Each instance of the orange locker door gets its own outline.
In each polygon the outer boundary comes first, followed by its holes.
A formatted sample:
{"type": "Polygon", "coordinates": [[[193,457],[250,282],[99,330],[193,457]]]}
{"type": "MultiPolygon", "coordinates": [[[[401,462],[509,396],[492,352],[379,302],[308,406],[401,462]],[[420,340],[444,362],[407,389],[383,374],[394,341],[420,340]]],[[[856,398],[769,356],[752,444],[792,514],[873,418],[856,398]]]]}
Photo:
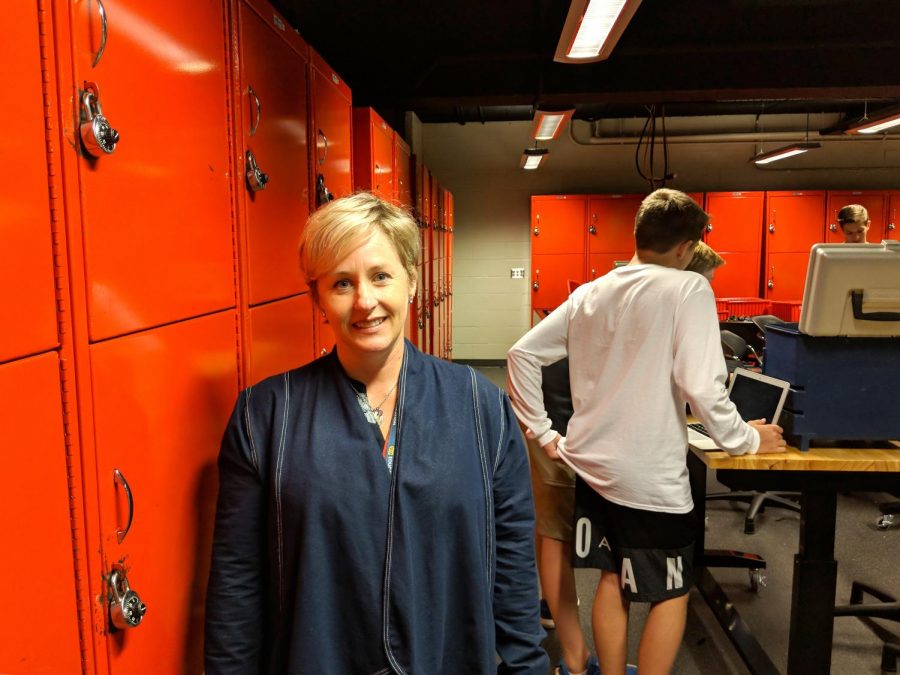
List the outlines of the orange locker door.
{"type": "Polygon", "coordinates": [[[588,235],[588,253],[606,253],[624,251],[634,251],[634,228],[635,218],[643,197],[638,195],[607,195],[589,198],[588,235]]]}
{"type": "Polygon", "coordinates": [[[825,193],[819,191],[811,192],[788,191],[786,192],[767,192],[766,239],[766,250],[771,253],[808,251],[813,244],[824,241],[825,224],[825,193]]]}
{"type": "Polygon", "coordinates": [[[532,311],[539,309],[551,310],[556,308],[568,297],[567,280],[573,279],[579,282],[583,281],[581,273],[584,258],[579,254],[550,254],[544,255],[532,256],[532,311]]]}
{"type": "Polygon", "coordinates": [[[393,197],[393,162],[394,132],[382,118],[371,108],[354,108],[353,113],[353,136],[354,182],[357,189],[369,190],[383,199],[390,201],[393,197]]]}
{"type": "Polygon", "coordinates": [[[889,191],[886,222],[885,227],[884,239],[890,239],[895,240],[900,239],[900,191],[889,191]]]}
{"type": "MultiPolygon", "coordinates": [[[[634,254],[633,249],[629,251],[624,251],[604,253],[593,253],[589,255],[589,267],[587,281],[591,281],[606,274],[617,266],[616,263],[626,263],[630,261],[634,254]]],[[[580,282],[584,279],[574,276],[568,278],[580,282]]]]}
{"type": "Polygon", "coordinates": [[[706,194],[706,210],[711,219],[703,240],[717,252],[759,252],[761,248],[764,218],[765,192],[714,192],[706,194]]]}
{"type": "Polygon", "coordinates": [[[308,293],[254,307],[249,310],[250,320],[250,333],[247,337],[249,348],[249,371],[248,384],[254,384],[269,376],[295,368],[311,361],[315,356],[313,318],[313,305],[308,293]]]}
{"type": "Polygon", "coordinates": [[[772,300],[798,301],[802,300],[809,259],[809,251],[805,252],[773,253],[767,257],[766,282],[766,298],[772,300]]]}
{"type": "Polygon", "coordinates": [[[245,214],[249,289],[249,304],[255,304],[289,296],[307,290],[299,272],[296,253],[298,238],[309,213],[309,176],[307,132],[307,46],[271,9],[258,13],[252,4],[242,1],[239,5],[239,57],[241,85],[239,103],[240,135],[238,166],[243,168],[239,185],[245,214]],[[249,174],[251,161],[266,175],[268,182],[261,184],[255,172],[249,174]]]}
{"type": "Polygon", "coordinates": [[[410,209],[413,205],[410,179],[410,164],[411,156],[409,147],[399,134],[393,132],[393,193],[392,198],[395,203],[410,209]]]}
{"type": "Polygon", "coordinates": [[[825,193],[820,191],[807,192],[797,191],[793,192],[768,192],[766,196],[766,230],[765,237],[766,257],[764,269],[765,298],[775,300],[801,300],[808,262],[809,252],[812,245],[823,241],[825,232],[825,193]]]}
{"type": "Polygon", "coordinates": [[[412,155],[410,160],[411,172],[414,176],[414,192],[413,196],[414,214],[415,218],[421,227],[424,220],[424,190],[423,186],[424,174],[424,167],[415,155],[412,155]]]}
{"type": "Polygon", "coordinates": [[[108,574],[116,562],[124,561],[128,582],[148,608],[140,626],[107,635],[111,673],[163,673],[202,672],[203,607],[210,555],[216,492],[216,461],[221,437],[237,395],[238,378],[235,344],[235,312],[226,311],[91,345],[90,356],[98,479],[100,494],[104,574],[108,574]],[[126,484],[133,500],[130,509],[126,484]]]}
{"type": "Polygon", "coordinates": [[[0,409],[0,446],[3,450],[3,470],[0,475],[0,518],[4,540],[0,578],[0,673],[82,673],[81,649],[79,639],[67,472],[67,458],[64,440],[60,385],[60,363],[56,352],[49,353],[0,365],[0,390],[8,392],[0,409]]]}
{"type": "Polygon", "coordinates": [[[75,82],[80,91],[72,98],[85,120],[88,104],[95,113],[98,105],[120,138],[113,153],[91,158],[83,155],[79,166],[90,338],[95,341],[230,307],[235,303],[232,217],[223,6],[221,2],[186,3],[150,3],[139,0],[105,0],[105,47],[100,55],[100,21],[97,2],[73,3],[75,82]],[[95,83],[83,97],[88,81],[95,83]]]}
{"type": "Polygon", "coordinates": [[[51,237],[44,115],[41,86],[42,80],[37,13],[32,3],[11,3],[6,9],[8,25],[20,27],[8,33],[0,48],[0,60],[10,66],[5,69],[4,85],[9,93],[15,92],[16,106],[15,122],[3,134],[3,153],[10,163],[15,158],[14,179],[5,180],[0,187],[0,275],[0,316],[4,317],[5,328],[0,331],[0,362],[49,350],[58,345],[51,237]],[[9,324],[10,319],[15,321],[14,330],[9,324]]]}
{"type": "MultiPolygon", "coordinates": [[[[760,257],[759,252],[720,252],[721,257],[725,260],[725,264],[716,269],[711,286],[716,296],[724,298],[732,297],[760,297],[760,257]]],[[[788,254],[774,254],[778,255],[790,255],[788,254]]]]}
{"type": "Polygon", "coordinates": [[[837,219],[838,213],[842,207],[851,204],[859,204],[866,208],[871,223],[866,239],[870,243],[880,243],[885,237],[885,228],[889,197],[887,191],[828,191],[827,196],[827,214],[826,241],[832,243],[844,243],[844,236],[837,219]]]}
{"type": "MultiPolygon", "coordinates": [[[[531,257],[548,254],[574,254],[583,255],[585,251],[585,222],[587,202],[586,197],[567,195],[555,195],[551,196],[531,196],[531,257]]],[[[583,261],[578,266],[579,271],[583,266],[583,261]]]]}
{"type": "Polygon", "coordinates": [[[315,51],[311,48],[310,90],[312,94],[311,108],[312,112],[312,126],[316,144],[313,160],[313,169],[315,189],[315,205],[320,205],[327,200],[326,194],[336,198],[350,194],[353,188],[351,169],[352,150],[351,121],[351,92],[348,86],[315,51]]]}
{"type": "Polygon", "coordinates": [[[314,308],[315,320],[316,357],[322,356],[328,354],[335,347],[335,340],[334,333],[323,312],[319,308],[314,308]]]}

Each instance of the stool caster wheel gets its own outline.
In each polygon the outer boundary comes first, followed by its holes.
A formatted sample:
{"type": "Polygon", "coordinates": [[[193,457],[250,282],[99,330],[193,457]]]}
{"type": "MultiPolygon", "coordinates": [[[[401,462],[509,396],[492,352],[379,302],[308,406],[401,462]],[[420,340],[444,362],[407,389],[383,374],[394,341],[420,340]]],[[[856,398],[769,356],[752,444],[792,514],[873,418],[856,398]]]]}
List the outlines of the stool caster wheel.
{"type": "Polygon", "coordinates": [[[878,520],[876,524],[878,528],[883,530],[889,528],[893,524],[894,518],[894,514],[886,514],[881,516],[878,520]]]}
{"type": "Polygon", "coordinates": [[[766,586],[766,578],[760,569],[748,569],[749,575],[750,588],[753,593],[759,593],[761,588],[766,586]]]}

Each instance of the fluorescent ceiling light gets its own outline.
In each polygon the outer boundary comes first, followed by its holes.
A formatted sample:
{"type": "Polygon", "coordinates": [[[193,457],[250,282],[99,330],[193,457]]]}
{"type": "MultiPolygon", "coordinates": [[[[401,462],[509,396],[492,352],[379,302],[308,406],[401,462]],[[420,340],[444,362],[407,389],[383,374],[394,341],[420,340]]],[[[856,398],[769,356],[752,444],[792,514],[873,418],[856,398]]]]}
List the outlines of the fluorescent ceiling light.
{"type": "Polygon", "coordinates": [[[856,133],[871,134],[880,132],[895,126],[900,125],[900,111],[890,116],[873,119],[859,123],[849,128],[847,132],[856,133]]]}
{"type": "Polygon", "coordinates": [[[821,143],[797,143],[788,146],[756,155],[749,160],[754,163],[759,165],[766,164],[793,156],[807,152],[808,150],[821,147],[821,143]]]}
{"type": "Polygon", "coordinates": [[[574,109],[558,111],[537,110],[535,114],[534,123],[532,129],[532,138],[540,141],[552,140],[558,137],[567,122],[571,118],[574,113],[574,109]]]}
{"type": "Polygon", "coordinates": [[[572,0],[554,58],[558,62],[586,62],[599,61],[607,59],[639,6],[642,0],[572,0]]]}
{"type": "Polygon", "coordinates": [[[532,170],[537,169],[544,157],[548,154],[548,150],[545,148],[526,148],[523,153],[523,155],[520,163],[520,167],[527,170],[532,170]]]}

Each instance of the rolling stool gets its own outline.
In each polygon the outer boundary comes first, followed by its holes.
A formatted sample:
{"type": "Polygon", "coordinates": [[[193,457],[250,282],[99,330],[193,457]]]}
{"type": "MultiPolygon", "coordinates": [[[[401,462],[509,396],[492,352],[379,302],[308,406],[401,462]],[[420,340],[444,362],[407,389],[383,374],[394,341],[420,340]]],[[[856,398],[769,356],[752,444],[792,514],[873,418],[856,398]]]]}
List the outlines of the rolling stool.
{"type": "Polygon", "coordinates": [[[851,588],[850,604],[835,606],[834,616],[856,616],[884,643],[881,658],[881,670],[884,675],[896,673],[898,658],[900,658],[900,636],[872,620],[876,618],[900,623],[900,604],[895,597],[885,592],[857,581],[853,581],[851,588]],[[862,603],[865,595],[875,598],[879,602],[871,603],[862,603]]]}

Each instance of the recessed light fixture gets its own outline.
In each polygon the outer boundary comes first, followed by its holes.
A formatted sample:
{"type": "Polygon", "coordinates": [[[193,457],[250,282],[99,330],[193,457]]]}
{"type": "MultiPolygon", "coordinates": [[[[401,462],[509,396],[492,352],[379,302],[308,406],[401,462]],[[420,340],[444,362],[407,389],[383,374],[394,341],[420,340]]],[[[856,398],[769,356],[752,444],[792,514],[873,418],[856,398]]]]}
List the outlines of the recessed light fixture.
{"type": "Polygon", "coordinates": [[[571,63],[600,61],[607,59],[639,6],[642,0],[572,0],[553,61],[571,63]]]}
{"type": "Polygon", "coordinates": [[[522,158],[520,163],[520,167],[527,170],[533,170],[538,168],[544,157],[548,154],[548,150],[545,148],[526,148],[523,152],[522,158]]]}
{"type": "Polygon", "coordinates": [[[797,143],[773,150],[755,155],[749,161],[759,165],[766,164],[793,156],[804,153],[811,149],[820,148],[821,143],[813,143],[805,142],[803,143],[797,143]]]}
{"type": "Polygon", "coordinates": [[[572,117],[575,111],[574,109],[559,110],[558,111],[537,109],[535,113],[534,121],[532,129],[532,138],[536,140],[544,141],[556,139],[564,128],[566,124],[572,117]]]}

